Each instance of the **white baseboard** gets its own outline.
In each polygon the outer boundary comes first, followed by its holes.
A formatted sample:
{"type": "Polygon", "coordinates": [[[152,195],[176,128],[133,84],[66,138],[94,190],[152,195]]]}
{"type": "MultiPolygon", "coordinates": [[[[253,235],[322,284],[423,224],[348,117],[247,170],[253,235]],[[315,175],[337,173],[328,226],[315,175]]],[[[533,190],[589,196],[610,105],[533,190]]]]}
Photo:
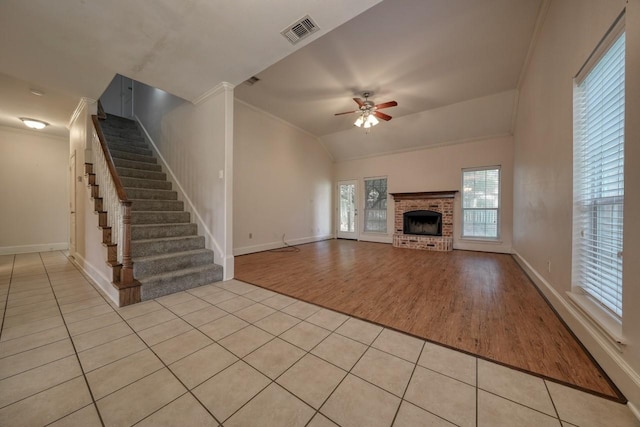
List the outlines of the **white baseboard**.
{"type": "Polygon", "coordinates": [[[362,241],[380,243],[387,243],[392,244],[393,242],[393,236],[386,235],[367,234],[363,233],[358,236],[358,241],[362,241]]]}
{"type": "Polygon", "coordinates": [[[119,305],[119,294],[117,289],[112,285],[111,280],[107,277],[97,268],[78,253],[74,253],[71,258],[72,262],[88,276],[92,280],[93,284],[101,290],[117,305],[119,305]]]}
{"type": "Polygon", "coordinates": [[[463,239],[455,240],[454,238],[453,247],[456,250],[463,250],[483,252],[500,253],[512,254],[513,253],[512,249],[510,245],[504,245],[503,242],[481,241],[467,240],[463,239]]]}
{"type": "Polygon", "coordinates": [[[545,296],[556,311],[626,397],[629,401],[628,407],[640,421],[640,413],[638,409],[640,402],[640,375],[628,363],[623,357],[624,351],[620,352],[611,342],[610,338],[606,336],[583,314],[565,298],[516,251],[513,251],[514,258],[545,296]]]}
{"type": "Polygon", "coordinates": [[[24,253],[43,252],[62,250],[68,249],[68,241],[63,243],[50,243],[30,245],[12,246],[8,246],[0,247],[0,255],[20,254],[24,253]]]}
{"type": "MultiPolygon", "coordinates": [[[[244,255],[246,254],[282,248],[286,246],[282,241],[277,241],[257,245],[234,248],[234,256],[244,255]]],[[[292,246],[320,241],[333,239],[335,237],[332,235],[323,235],[319,236],[314,236],[289,240],[287,242],[288,246],[292,246]]]]}

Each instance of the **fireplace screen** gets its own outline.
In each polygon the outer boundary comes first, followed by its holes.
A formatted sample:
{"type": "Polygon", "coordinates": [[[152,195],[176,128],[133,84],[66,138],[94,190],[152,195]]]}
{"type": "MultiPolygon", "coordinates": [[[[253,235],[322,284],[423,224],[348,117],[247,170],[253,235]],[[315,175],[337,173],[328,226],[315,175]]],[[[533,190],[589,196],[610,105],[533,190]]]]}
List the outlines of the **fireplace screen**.
{"type": "Polygon", "coordinates": [[[442,236],[442,214],[440,213],[428,210],[417,210],[403,213],[403,230],[404,234],[423,235],[442,236]]]}

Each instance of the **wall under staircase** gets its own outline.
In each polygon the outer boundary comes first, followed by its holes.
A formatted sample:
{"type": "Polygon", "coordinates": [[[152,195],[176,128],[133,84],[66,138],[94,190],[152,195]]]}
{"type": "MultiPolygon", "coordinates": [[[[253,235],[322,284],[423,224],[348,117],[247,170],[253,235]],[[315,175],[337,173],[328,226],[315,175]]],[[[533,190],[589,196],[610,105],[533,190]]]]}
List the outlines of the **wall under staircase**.
{"type": "Polygon", "coordinates": [[[141,299],[146,300],[221,280],[223,276],[222,267],[214,263],[214,253],[205,247],[205,238],[197,234],[197,225],[190,222],[190,214],[184,210],[183,202],[178,200],[178,194],[172,187],[142,135],[135,121],[111,115],[100,123],[110,152],[128,198],[132,201],[132,237],[131,244],[135,279],[141,283],[141,299]]]}

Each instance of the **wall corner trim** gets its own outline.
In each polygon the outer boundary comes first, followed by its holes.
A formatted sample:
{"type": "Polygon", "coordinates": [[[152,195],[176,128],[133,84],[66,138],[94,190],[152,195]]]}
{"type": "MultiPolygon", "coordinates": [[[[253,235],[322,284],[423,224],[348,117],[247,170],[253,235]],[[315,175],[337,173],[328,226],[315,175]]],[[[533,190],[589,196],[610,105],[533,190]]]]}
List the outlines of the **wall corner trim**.
{"type": "Polygon", "coordinates": [[[69,121],[67,125],[67,129],[70,129],[79,116],[81,112],[86,106],[94,104],[98,101],[91,98],[85,97],[81,97],[74,111],[71,116],[69,121]]]}
{"type": "Polygon", "coordinates": [[[225,91],[229,91],[233,90],[235,86],[230,83],[222,81],[218,84],[205,92],[191,101],[194,105],[198,105],[202,103],[210,97],[214,96],[225,91]]]}
{"type": "Polygon", "coordinates": [[[640,375],[623,359],[622,355],[596,327],[588,320],[544,278],[514,249],[513,257],[546,298],[559,315],[612,379],[616,385],[629,400],[628,406],[640,420],[638,408],[639,401],[632,401],[633,396],[640,396],[640,375]]]}
{"type": "Polygon", "coordinates": [[[93,265],[78,253],[76,252],[73,256],[68,258],[89,280],[94,287],[97,288],[119,307],[119,303],[118,292],[107,277],[102,274],[99,269],[93,265]]]}

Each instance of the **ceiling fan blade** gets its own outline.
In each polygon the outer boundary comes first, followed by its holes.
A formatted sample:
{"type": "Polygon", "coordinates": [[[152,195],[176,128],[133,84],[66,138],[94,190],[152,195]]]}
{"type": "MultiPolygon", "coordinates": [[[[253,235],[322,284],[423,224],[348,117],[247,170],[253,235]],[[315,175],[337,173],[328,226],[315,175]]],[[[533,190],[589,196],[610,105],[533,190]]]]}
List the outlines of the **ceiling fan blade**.
{"type": "Polygon", "coordinates": [[[353,100],[357,103],[359,107],[363,107],[364,106],[364,102],[359,98],[353,98],[353,100]]]}
{"type": "Polygon", "coordinates": [[[378,111],[374,111],[376,112],[373,112],[373,115],[380,119],[387,121],[391,120],[392,118],[392,116],[386,114],[378,111]]]}
{"type": "Polygon", "coordinates": [[[333,114],[337,116],[338,115],[352,114],[353,113],[361,111],[359,110],[354,110],[356,111],[351,111],[339,113],[333,114]]]}
{"type": "Polygon", "coordinates": [[[375,105],[376,108],[379,109],[387,108],[396,106],[398,105],[396,101],[390,101],[388,102],[387,102],[375,105]]]}

